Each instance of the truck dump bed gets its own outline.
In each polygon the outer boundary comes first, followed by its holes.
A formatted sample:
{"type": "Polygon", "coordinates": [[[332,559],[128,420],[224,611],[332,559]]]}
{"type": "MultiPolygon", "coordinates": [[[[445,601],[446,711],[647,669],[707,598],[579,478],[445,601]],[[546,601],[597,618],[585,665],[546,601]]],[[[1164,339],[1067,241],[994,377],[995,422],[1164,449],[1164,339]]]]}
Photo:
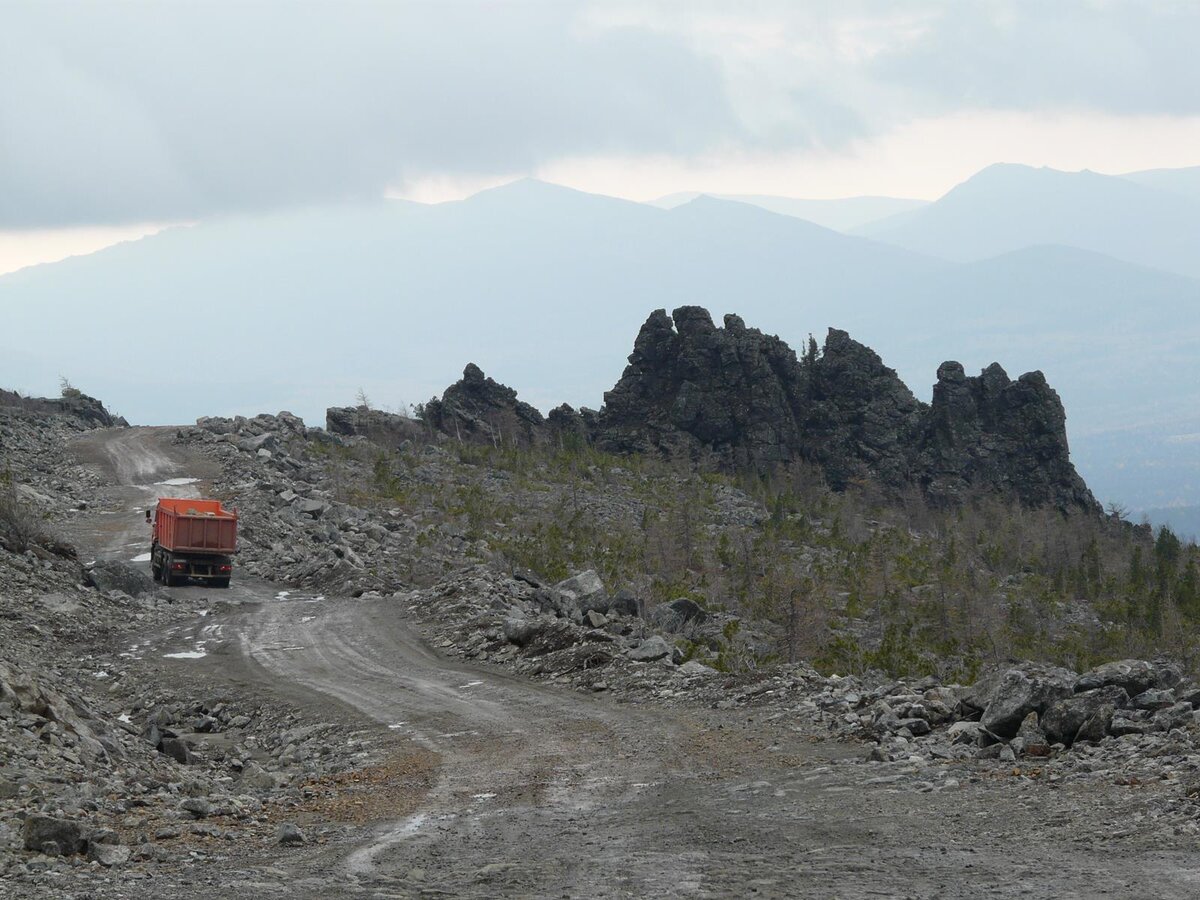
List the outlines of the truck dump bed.
{"type": "Polygon", "coordinates": [[[154,524],[154,537],[158,544],[172,552],[220,554],[227,555],[235,552],[236,544],[237,512],[223,509],[220,501],[199,499],[161,498],[158,502],[157,513],[154,524]]]}

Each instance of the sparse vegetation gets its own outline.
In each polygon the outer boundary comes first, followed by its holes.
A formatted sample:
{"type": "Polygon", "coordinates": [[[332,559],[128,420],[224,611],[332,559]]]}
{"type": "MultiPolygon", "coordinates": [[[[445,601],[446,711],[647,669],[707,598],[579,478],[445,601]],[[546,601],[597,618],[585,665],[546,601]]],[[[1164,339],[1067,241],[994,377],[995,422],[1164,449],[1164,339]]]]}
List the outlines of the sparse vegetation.
{"type": "Polygon", "coordinates": [[[740,616],[752,633],[767,635],[751,655],[743,638],[707,653],[724,667],[742,668],[766,661],[813,660],[824,672],[852,673],[881,668],[895,675],[929,675],[970,680],[985,663],[1025,656],[1082,668],[1115,656],[1150,656],[1166,650],[1186,661],[1200,662],[1200,644],[1193,635],[1200,616],[1200,551],[1168,530],[1131,525],[1119,515],[1089,517],[1028,508],[983,494],[954,509],[931,508],[919,496],[885,497],[865,486],[833,493],[812,470],[799,467],[772,475],[732,477],[656,458],[612,456],[580,442],[536,449],[451,440],[439,443],[451,472],[443,481],[417,476],[426,444],[410,444],[404,452],[355,449],[367,478],[347,488],[365,502],[395,506],[415,514],[436,509],[445,527],[488,554],[553,581],[592,567],[609,585],[632,587],[650,606],[684,596],[740,616]]]}
{"type": "Polygon", "coordinates": [[[42,532],[42,523],[30,508],[22,502],[17,490],[17,482],[10,470],[0,471],[0,545],[13,552],[23,553],[32,547],[42,532]]]}

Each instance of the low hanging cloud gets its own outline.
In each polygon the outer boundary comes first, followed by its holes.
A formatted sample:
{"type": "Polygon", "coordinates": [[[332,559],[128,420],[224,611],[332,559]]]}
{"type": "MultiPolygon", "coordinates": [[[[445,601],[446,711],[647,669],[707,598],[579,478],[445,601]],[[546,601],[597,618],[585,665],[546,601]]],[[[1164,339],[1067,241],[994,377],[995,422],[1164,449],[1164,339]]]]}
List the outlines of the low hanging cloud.
{"type": "Polygon", "coordinates": [[[1192,49],[1200,38],[1200,10],[1190,4],[1120,3],[763,3],[755,5],[596,2],[295,3],[272,0],[191,4],[170,2],[58,4],[32,0],[5,4],[0,31],[0,229],[192,219],[216,213],[380,196],[385,189],[427,176],[516,175],[571,156],[695,157],[714,152],[843,148],[912,119],[970,109],[1071,110],[1189,115],[1200,112],[1191,81],[1192,49]]]}
{"type": "Polygon", "coordinates": [[[387,185],[424,172],[519,172],[562,154],[602,151],[679,153],[738,134],[716,65],[675,37],[631,29],[582,30],[565,4],[306,4],[281,3],[154,4],[6,7],[0,50],[0,227],[29,227],[152,219],[191,218],[220,211],[379,195],[387,185]]]}

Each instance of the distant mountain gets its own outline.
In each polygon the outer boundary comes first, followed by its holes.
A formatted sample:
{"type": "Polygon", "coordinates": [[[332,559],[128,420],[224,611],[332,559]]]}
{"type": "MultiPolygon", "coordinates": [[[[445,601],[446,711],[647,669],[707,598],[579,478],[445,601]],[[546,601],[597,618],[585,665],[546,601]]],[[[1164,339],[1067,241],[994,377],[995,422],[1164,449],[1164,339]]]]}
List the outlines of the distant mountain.
{"type": "Polygon", "coordinates": [[[1120,500],[1134,508],[1200,504],[1200,491],[1171,438],[1193,432],[1200,368],[1200,282],[1066,247],[1037,247],[969,264],[954,264],[743,204],[704,197],[670,210],[528,181],[487,191],[464,201],[431,206],[394,200],[214,221],[0,277],[0,386],[38,392],[54,388],[61,374],[137,423],[181,422],[203,415],[288,409],[318,424],[327,407],[347,405],[361,388],[381,407],[420,402],[440,392],[472,361],[544,412],[562,402],[597,407],[623,371],[629,344],[649,309],[702,305],[719,315],[733,310],[796,346],[837,326],[875,349],[925,401],[940,362],[957,358],[971,376],[996,360],[1012,375],[1039,368],[1063,398],[1074,461],[1100,500],[1120,500]]]}
{"type": "Polygon", "coordinates": [[[1191,184],[1187,171],[1140,173],[1130,177],[1108,176],[1086,171],[1073,173],[1000,163],[986,168],[927,207],[861,226],[853,232],[921,253],[956,261],[974,261],[1032,246],[1056,243],[1106,254],[1126,261],[1200,278],[1200,199],[1179,185],[1191,184]]]}
{"type": "MultiPolygon", "coordinates": [[[[929,203],[924,200],[869,196],[862,196],[834,199],[804,199],[767,195],[739,194],[709,194],[712,198],[749,204],[773,212],[806,220],[833,230],[845,232],[881,219],[921,208],[929,203]]],[[[682,192],[664,196],[650,203],[664,209],[671,209],[706,195],[696,192],[682,192]]]]}
{"type": "Polygon", "coordinates": [[[1124,174],[1119,177],[1148,187],[1200,200],[1200,166],[1176,169],[1156,169],[1124,174]]]}

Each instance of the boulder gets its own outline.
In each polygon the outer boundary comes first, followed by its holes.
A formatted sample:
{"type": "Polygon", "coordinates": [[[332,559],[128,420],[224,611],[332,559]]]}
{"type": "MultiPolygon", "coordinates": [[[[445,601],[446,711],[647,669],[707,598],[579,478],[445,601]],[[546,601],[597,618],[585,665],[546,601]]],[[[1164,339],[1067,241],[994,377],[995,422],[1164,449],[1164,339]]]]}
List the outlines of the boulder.
{"type": "Polygon", "coordinates": [[[299,513],[309,516],[314,519],[319,518],[329,509],[329,504],[323,501],[316,499],[302,499],[295,503],[294,507],[299,513]]]}
{"type": "Polygon", "coordinates": [[[195,758],[185,741],[176,737],[163,737],[158,747],[160,752],[182,764],[187,765],[195,762],[195,758]]]}
{"type": "Polygon", "coordinates": [[[670,657],[673,649],[661,636],[655,635],[643,641],[636,647],[628,651],[629,658],[637,662],[650,662],[670,657]]]}
{"type": "Polygon", "coordinates": [[[1079,693],[1110,685],[1122,688],[1132,697],[1159,685],[1160,673],[1154,665],[1144,660],[1126,659],[1103,664],[1096,667],[1083,674],[1077,680],[1073,690],[1079,693]]]}
{"type": "Polygon", "coordinates": [[[178,807],[180,811],[187,813],[196,819],[202,819],[207,817],[213,813],[213,806],[208,800],[198,797],[191,797],[185,799],[179,803],[178,807]]]}
{"type": "Polygon", "coordinates": [[[58,854],[69,855],[81,852],[84,848],[85,844],[79,824],[71,820],[61,819],[34,812],[26,817],[23,827],[23,844],[26,849],[43,853],[49,844],[57,847],[58,854]]]}
{"type": "Polygon", "coordinates": [[[1118,709],[1114,711],[1108,727],[1109,734],[1119,737],[1127,735],[1139,735],[1148,733],[1153,727],[1150,721],[1151,714],[1145,710],[1118,709]]]}
{"type": "Polygon", "coordinates": [[[1005,670],[994,684],[980,721],[987,730],[1005,739],[1014,738],[1026,716],[1031,712],[1041,713],[1056,701],[1071,696],[1076,677],[1075,673],[1059,668],[1031,664],[1023,667],[1005,670]]]}
{"type": "Polygon", "coordinates": [[[129,563],[112,560],[97,561],[85,571],[85,582],[103,592],[116,590],[133,597],[141,596],[155,590],[155,584],[149,576],[129,563]]]}
{"type": "Polygon", "coordinates": [[[122,865],[130,859],[131,849],[125,845],[105,843],[89,843],[87,857],[89,861],[97,862],[103,866],[110,867],[122,865]]]}
{"type": "Polygon", "coordinates": [[[1168,731],[1174,728],[1185,726],[1193,720],[1193,708],[1190,703],[1180,702],[1154,713],[1151,720],[1156,727],[1164,731],[1168,731]]]}
{"type": "Polygon", "coordinates": [[[535,619],[527,619],[522,617],[510,616],[504,620],[503,631],[505,638],[511,643],[521,647],[527,646],[540,631],[544,629],[546,622],[535,619]]]}
{"type": "Polygon", "coordinates": [[[1048,756],[1050,752],[1050,741],[1040,725],[1037,712],[1030,712],[1022,722],[1016,737],[1012,741],[1013,747],[1028,756],[1048,756]]]}
{"type": "Polygon", "coordinates": [[[1129,705],[1136,709],[1155,710],[1162,709],[1172,706],[1177,702],[1174,690],[1152,688],[1133,697],[1130,701],[1129,705]]]}
{"type": "Polygon", "coordinates": [[[302,831],[295,823],[286,822],[279,825],[276,832],[276,842],[280,845],[301,845],[306,843],[306,838],[302,831]]]}
{"type": "Polygon", "coordinates": [[[1099,740],[1106,732],[1116,709],[1122,708],[1128,704],[1130,698],[1124,688],[1114,685],[1103,687],[1070,696],[1056,701],[1048,707],[1041,719],[1041,726],[1049,742],[1070,746],[1078,739],[1099,740]],[[1086,735],[1081,738],[1079,732],[1092,720],[1086,735]]]}
{"type": "Polygon", "coordinates": [[[594,570],[587,570],[564,580],[555,585],[556,590],[570,595],[575,600],[605,591],[602,581],[594,570]]]}

